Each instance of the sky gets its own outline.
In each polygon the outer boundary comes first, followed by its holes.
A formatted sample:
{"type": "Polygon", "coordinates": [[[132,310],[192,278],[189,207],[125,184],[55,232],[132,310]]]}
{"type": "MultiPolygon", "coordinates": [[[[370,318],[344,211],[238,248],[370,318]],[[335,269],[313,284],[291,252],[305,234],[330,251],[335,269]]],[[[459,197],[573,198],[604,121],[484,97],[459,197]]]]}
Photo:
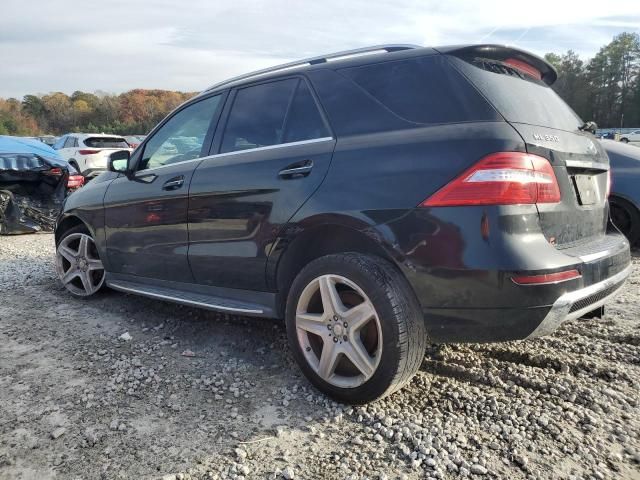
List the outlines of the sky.
{"type": "Polygon", "coordinates": [[[69,94],[76,90],[118,93],[135,88],[155,88],[196,92],[234,75],[306,57],[365,46],[389,43],[408,43],[430,46],[466,43],[497,43],[517,46],[541,55],[547,52],[561,53],[571,49],[585,58],[591,57],[615,35],[623,31],[640,33],[640,0],[618,0],[611,2],[584,0],[539,0],[526,2],[498,0],[314,0],[266,1],[244,0],[0,0],[0,97],[15,97],[61,91],[69,94]]]}

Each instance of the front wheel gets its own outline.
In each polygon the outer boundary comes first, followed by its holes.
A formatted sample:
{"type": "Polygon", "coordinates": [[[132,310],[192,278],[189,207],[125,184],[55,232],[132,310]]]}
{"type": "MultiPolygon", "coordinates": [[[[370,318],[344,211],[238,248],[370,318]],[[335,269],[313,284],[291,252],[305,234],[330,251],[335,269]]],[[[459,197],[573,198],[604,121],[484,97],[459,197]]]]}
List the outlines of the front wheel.
{"type": "Polygon", "coordinates": [[[624,143],[628,143],[629,142],[628,138],[622,138],[620,141],[624,143]]]}
{"type": "Polygon", "coordinates": [[[104,286],[105,272],[94,241],[89,232],[84,226],[76,226],[64,232],[56,250],[56,270],[59,278],[65,288],[74,295],[80,297],[86,297],[96,293],[104,286]]]}
{"type": "Polygon", "coordinates": [[[427,337],[420,306],[408,283],[396,269],[384,259],[355,253],[346,253],[325,256],[313,261],[300,272],[294,281],[287,301],[286,316],[287,330],[290,346],[297,361],[304,374],[317,388],[338,400],[355,404],[370,402],[390,394],[404,386],[414,375],[421,364],[427,344],[427,337]]]}

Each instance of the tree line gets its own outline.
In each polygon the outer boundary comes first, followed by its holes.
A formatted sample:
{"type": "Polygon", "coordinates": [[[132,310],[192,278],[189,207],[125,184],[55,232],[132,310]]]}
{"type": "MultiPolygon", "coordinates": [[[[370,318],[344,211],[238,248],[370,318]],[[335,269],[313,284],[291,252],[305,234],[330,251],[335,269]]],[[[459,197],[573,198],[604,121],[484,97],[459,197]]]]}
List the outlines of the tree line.
{"type": "MultiPolygon", "coordinates": [[[[195,94],[171,91],[135,89],[118,95],[77,91],[70,96],[60,92],[56,92],[43,95],[25,95],[21,101],[14,98],[0,99],[0,135],[18,135],[31,136],[43,134],[59,135],[68,132],[99,132],[121,134],[145,134],[172,110],[195,94]]],[[[559,77],[552,87],[578,114],[584,121],[593,120],[602,128],[640,127],[640,36],[636,33],[620,33],[608,44],[602,47],[594,57],[587,61],[582,60],[576,53],[570,50],[563,54],[547,53],[544,58],[558,70],[559,77]]]]}
{"type": "Polygon", "coordinates": [[[195,94],[171,91],[135,89],[118,95],[108,94],[102,92],[92,93],[77,91],[70,96],[60,92],[56,92],[44,95],[25,95],[21,101],[14,98],[0,100],[0,135],[10,135],[31,136],[43,134],[51,134],[58,135],[69,132],[99,132],[119,134],[145,134],[171,111],[195,94]]]}
{"type": "Polygon", "coordinates": [[[585,121],[593,120],[602,128],[640,127],[640,36],[636,33],[621,33],[613,38],[611,42],[601,48],[593,58],[585,62],[572,49],[561,55],[549,53],[544,58],[557,69],[559,77],[552,87],[576,112],[585,121]]]}

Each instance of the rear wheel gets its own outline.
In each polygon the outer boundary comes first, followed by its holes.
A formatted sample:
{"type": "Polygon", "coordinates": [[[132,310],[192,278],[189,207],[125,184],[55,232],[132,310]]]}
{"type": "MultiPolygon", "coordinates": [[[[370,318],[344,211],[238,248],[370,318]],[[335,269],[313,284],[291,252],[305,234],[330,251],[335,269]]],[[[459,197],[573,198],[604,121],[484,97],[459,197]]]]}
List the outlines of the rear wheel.
{"type": "Polygon", "coordinates": [[[610,207],[611,219],[616,226],[628,239],[632,246],[636,244],[640,239],[640,213],[636,207],[626,200],[612,197],[609,201],[610,203],[610,207]]]}
{"type": "Polygon", "coordinates": [[[354,253],[327,255],[313,261],[302,270],[292,285],[287,303],[286,316],[288,339],[294,355],[303,372],[316,387],[340,401],[358,404],[379,399],[399,389],[413,377],[422,362],[427,342],[427,337],[419,304],[407,282],[393,266],[381,258],[354,253]]]}
{"type": "Polygon", "coordinates": [[[97,293],[103,287],[105,276],[104,268],[99,256],[94,241],[86,227],[79,225],[64,232],[56,249],[56,268],[59,279],[67,290],[75,296],[84,297],[97,293]]]}
{"type": "Polygon", "coordinates": [[[624,137],[626,138],[622,138],[620,141],[624,143],[628,143],[629,142],[628,138],[624,137]]]}

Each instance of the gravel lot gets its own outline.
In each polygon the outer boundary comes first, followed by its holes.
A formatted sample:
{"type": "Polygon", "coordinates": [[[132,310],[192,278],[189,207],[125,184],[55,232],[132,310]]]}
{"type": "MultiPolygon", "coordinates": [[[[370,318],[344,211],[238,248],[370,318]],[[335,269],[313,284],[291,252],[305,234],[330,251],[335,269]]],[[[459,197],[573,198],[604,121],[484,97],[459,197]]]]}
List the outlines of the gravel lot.
{"type": "Polygon", "coordinates": [[[505,344],[433,346],[426,354],[422,369],[406,389],[381,402],[357,409],[332,402],[309,386],[297,369],[287,349],[284,326],[278,322],[227,316],[113,292],[83,302],[70,297],[56,281],[53,266],[53,238],[49,234],[0,238],[0,478],[40,479],[57,478],[163,478],[167,479],[268,478],[303,479],[546,478],[640,479],[640,292],[640,255],[635,255],[636,272],[603,320],[572,321],[550,338],[505,344]]]}

